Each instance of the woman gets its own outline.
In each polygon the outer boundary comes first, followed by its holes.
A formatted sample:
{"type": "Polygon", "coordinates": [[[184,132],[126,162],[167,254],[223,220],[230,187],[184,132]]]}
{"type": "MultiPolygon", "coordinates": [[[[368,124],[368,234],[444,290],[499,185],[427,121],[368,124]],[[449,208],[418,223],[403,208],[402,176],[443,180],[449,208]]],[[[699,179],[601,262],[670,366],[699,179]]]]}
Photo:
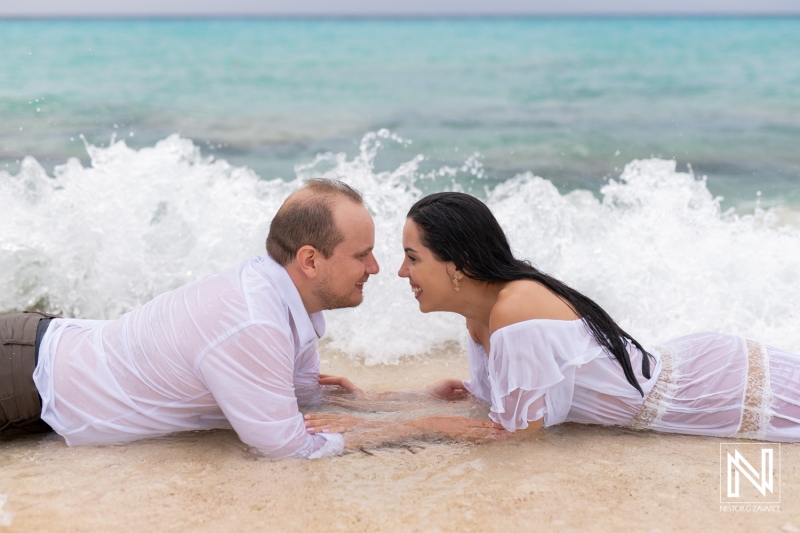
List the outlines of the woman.
{"type": "MultiPolygon", "coordinates": [[[[447,311],[464,315],[469,333],[470,380],[446,379],[428,389],[440,398],[453,399],[467,392],[491,404],[490,419],[509,432],[571,422],[616,425],[674,433],[756,439],[785,442],[800,442],[800,357],[751,340],[714,333],[692,334],[647,350],[624,331],[594,301],[513,256],[504,233],[488,208],[476,198],[460,193],[437,193],[421,199],[409,211],[403,235],[405,258],[398,275],[408,279],[422,312],[447,311]]],[[[472,420],[444,417],[440,420],[427,419],[407,429],[408,435],[417,437],[435,433],[481,437],[472,420]]],[[[328,415],[308,415],[309,431],[347,431],[366,423],[358,419],[328,415]]],[[[492,425],[481,425],[484,435],[491,435],[492,425]]]]}

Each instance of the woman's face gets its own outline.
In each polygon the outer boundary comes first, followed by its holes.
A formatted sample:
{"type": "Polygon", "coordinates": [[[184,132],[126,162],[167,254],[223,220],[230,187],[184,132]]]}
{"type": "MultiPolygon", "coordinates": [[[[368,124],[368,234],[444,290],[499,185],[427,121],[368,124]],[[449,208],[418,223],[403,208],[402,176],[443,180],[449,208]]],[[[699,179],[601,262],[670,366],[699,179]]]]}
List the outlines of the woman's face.
{"type": "Polygon", "coordinates": [[[448,303],[454,294],[454,289],[451,283],[452,276],[455,272],[454,264],[439,261],[429,249],[422,245],[420,237],[420,230],[417,224],[411,219],[407,219],[403,232],[403,245],[405,253],[404,260],[399,270],[398,276],[409,279],[414,296],[418,300],[421,312],[425,312],[450,310],[448,303]]]}

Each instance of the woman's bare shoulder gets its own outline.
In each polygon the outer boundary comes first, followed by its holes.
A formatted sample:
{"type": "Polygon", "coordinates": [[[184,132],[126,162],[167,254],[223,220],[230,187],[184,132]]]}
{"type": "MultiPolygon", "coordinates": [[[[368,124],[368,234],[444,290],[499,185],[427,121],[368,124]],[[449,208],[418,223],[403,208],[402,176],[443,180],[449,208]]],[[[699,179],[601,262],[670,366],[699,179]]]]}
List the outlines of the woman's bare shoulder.
{"type": "Polygon", "coordinates": [[[490,332],[493,333],[499,329],[516,323],[538,319],[561,320],[570,321],[580,318],[569,304],[540,283],[530,280],[519,280],[508,283],[500,292],[490,315],[490,332]]]}

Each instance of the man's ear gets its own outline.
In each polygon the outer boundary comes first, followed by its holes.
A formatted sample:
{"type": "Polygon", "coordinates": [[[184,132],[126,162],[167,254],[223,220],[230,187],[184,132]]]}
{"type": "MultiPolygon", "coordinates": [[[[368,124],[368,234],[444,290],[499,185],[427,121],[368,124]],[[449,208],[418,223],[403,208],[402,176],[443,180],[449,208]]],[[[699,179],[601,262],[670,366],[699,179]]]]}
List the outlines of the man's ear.
{"type": "Polygon", "coordinates": [[[318,268],[318,260],[322,257],[319,251],[311,245],[305,245],[299,249],[296,255],[296,260],[301,271],[305,274],[307,278],[312,279],[316,278],[319,274],[318,268]]]}

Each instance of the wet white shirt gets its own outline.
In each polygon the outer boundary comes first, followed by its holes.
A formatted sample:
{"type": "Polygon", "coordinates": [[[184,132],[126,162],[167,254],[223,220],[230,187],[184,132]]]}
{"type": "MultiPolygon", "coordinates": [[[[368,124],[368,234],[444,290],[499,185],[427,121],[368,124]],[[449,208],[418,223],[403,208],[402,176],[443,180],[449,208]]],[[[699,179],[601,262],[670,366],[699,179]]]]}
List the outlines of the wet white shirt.
{"type": "Polygon", "coordinates": [[[159,436],[176,432],[232,427],[243,442],[270,457],[300,457],[313,458],[342,453],[345,439],[339,434],[307,434],[297,397],[320,395],[317,341],[326,327],[321,313],[307,314],[298,292],[285,269],[267,256],[247,260],[224,272],[207,277],[162,295],[114,321],[54,319],[41,343],[34,379],[43,403],[42,418],[71,445],[114,443],[159,436]]]}

